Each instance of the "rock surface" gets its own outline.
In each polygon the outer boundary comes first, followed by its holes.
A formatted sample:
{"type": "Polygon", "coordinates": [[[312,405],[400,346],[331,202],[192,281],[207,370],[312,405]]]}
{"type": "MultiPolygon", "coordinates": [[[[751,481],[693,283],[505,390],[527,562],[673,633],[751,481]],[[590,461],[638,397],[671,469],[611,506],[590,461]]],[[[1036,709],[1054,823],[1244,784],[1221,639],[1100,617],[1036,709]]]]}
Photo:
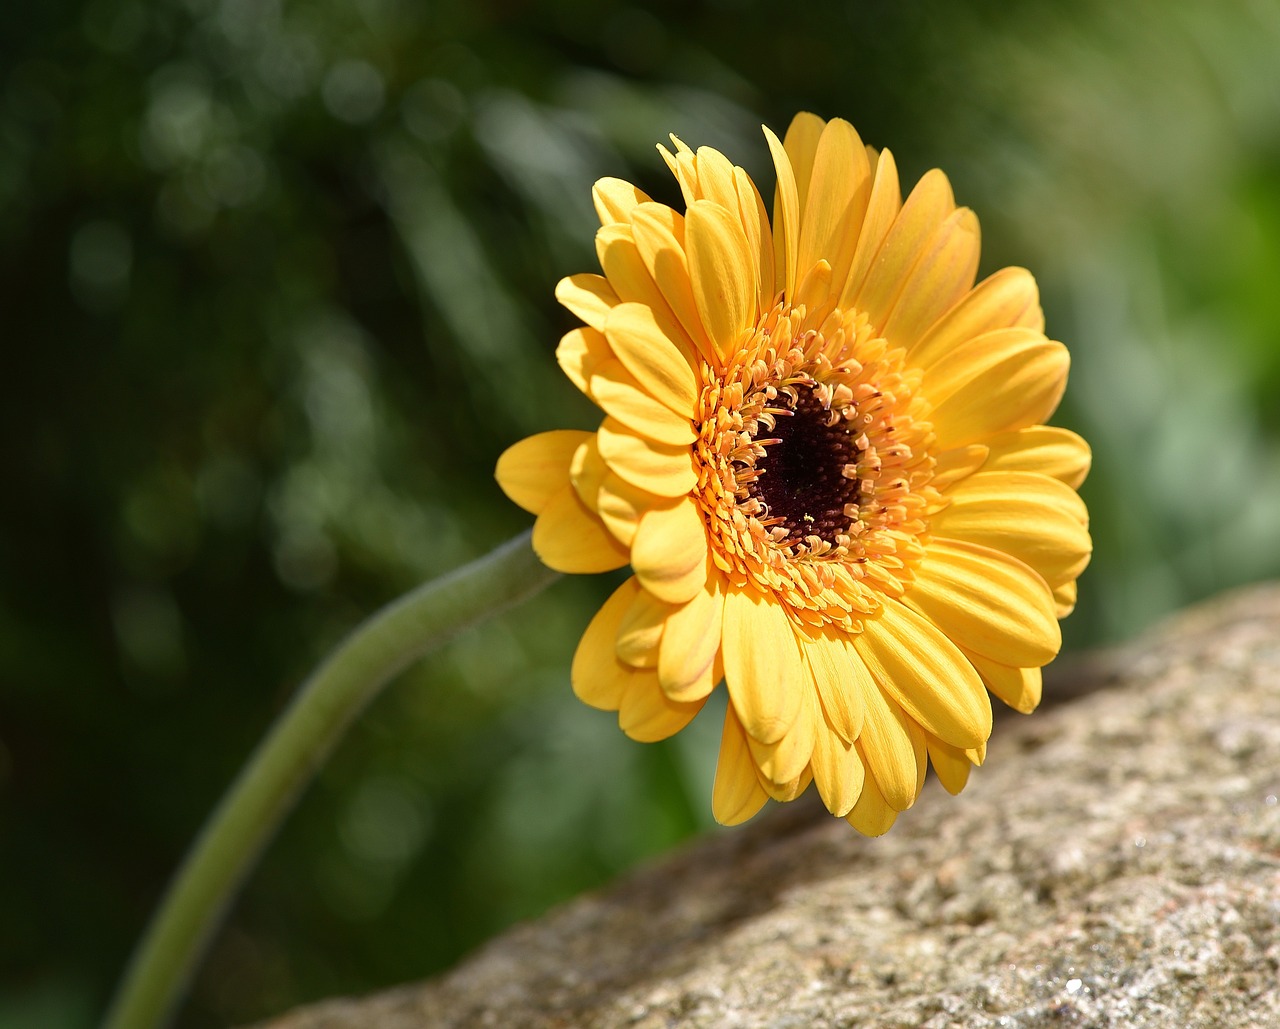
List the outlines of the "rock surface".
{"type": "Polygon", "coordinates": [[[334,1000],[299,1009],[268,1024],[271,1029],[434,1029],[470,1027],[772,1027],[1231,1027],[1280,1025],[1280,585],[1246,590],[1187,612],[1128,649],[1102,654],[1053,675],[1046,687],[1047,709],[1030,718],[1001,719],[987,759],[960,798],[949,798],[935,782],[886,837],[868,841],[803,801],[774,810],[746,828],[715,835],[496,939],[445,976],[365,998],[334,1000]]]}

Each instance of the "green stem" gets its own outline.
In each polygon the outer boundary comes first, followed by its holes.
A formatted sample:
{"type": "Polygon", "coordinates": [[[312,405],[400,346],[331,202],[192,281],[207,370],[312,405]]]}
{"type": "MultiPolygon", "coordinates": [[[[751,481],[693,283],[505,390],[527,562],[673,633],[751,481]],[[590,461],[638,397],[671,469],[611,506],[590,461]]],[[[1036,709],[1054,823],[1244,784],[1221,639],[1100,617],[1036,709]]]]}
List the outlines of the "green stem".
{"type": "Polygon", "coordinates": [[[558,577],[535,558],[526,532],[481,558],[396,600],[358,626],[314,672],[259,746],[194,843],[133,956],[104,1023],[104,1029],[152,1029],[168,1020],[193,970],[244,878],[303,788],[324,761],[350,722],[394,675],[457,632],[534,595],[558,577]]]}

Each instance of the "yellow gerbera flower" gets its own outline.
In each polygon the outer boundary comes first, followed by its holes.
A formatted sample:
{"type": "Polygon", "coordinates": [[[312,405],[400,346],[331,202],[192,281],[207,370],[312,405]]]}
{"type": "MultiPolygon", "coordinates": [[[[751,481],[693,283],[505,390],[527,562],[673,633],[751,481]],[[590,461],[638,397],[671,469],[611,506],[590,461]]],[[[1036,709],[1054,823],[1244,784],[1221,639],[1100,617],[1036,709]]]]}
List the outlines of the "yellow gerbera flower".
{"type": "Polygon", "coordinates": [[[850,124],[800,113],[782,142],[765,128],[777,175],[772,226],[752,179],[715,150],[659,147],[685,198],[684,215],[618,179],[602,179],[592,191],[600,221],[597,249],[604,275],[574,275],[558,284],[557,298],[587,324],[562,338],[557,357],[567,376],[605,412],[598,430],[542,432],[513,446],[498,460],[497,481],[515,502],[537,515],[532,544],[544,563],[563,572],[596,573],[630,564],[634,572],[589,623],[572,663],[573,689],[586,704],[618,712],[621,729],[639,741],[665,738],[689,723],[722,678],[730,693],[713,793],[713,814],[723,824],[744,821],[770,798],[792,800],[813,781],[828,809],[868,835],[882,834],[917,799],[930,761],[945,788],[957,793],[983,757],[993,718],[987,691],[1023,713],[1040,701],[1041,669],[1061,648],[1058,619],[1070,611],[1091,550],[1085,507],[1075,491],[1091,463],[1089,448],[1075,433],[1044,425],[1066,387],[1068,351],[1045,337],[1036,284],[1025,269],[1005,268],[975,286],[980,237],[974,213],[955,205],[947,177],[934,169],[903,200],[893,156],[866,148],[850,124]]]}

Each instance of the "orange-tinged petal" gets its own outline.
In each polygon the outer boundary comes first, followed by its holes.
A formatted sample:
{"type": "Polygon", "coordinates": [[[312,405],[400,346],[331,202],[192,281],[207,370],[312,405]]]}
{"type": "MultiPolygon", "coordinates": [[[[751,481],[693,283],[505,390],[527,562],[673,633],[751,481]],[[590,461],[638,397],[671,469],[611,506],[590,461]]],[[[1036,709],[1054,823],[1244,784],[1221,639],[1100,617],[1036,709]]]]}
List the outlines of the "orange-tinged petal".
{"type": "Polygon", "coordinates": [[[1016,329],[995,331],[959,347],[927,370],[922,390],[934,405],[932,421],[937,434],[937,446],[945,448],[981,441],[995,434],[1031,426],[1048,419],[1062,398],[1069,366],[1069,355],[1064,345],[1033,334],[1028,340],[1029,330],[1016,329]]]}
{"type": "Polygon", "coordinates": [[[868,691],[864,700],[866,715],[861,733],[856,743],[867,769],[876,780],[881,795],[890,806],[899,811],[908,809],[916,800],[918,772],[914,747],[908,727],[908,718],[899,706],[887,698],[882,690],[874,688],[868,691]]]}
{"type": "Polygon", "coordinates": [[[752,266],[756,256],[748,247],[741,223],[736,214],[710,201],[696,201],[689,209],[686,222],[686,246],[693,293],[709,340],[718,356],[723,357],[734,349],[744,333],[756,321],[756,269],[752,266]]]}
{"type": "Polygon", "coordinates": [[[861,731],[865,712],[863,700],[864,690],[876,688],[864,665],[854,652],[847,636],[835,627],[826,626],[813,630],[803,639],[801,648],[806,660],[806,665],[828,721],[837,733],[848,742],[856,740],[861,731]]]}
{"type": "Polygon", "coordinates": [[[946,790],[953,795],[958,795],[967,783],[972,765],[964,750],[952,746],[934,737],[927,737],[926,744],[928,753],[938,779],[946,790]]]}
{"type": "Polygon", "coordinates": [[[994,330],[1020,327],[1043,333],[1044,321],[1035,280],[1025,268],[1009,267],[996,272],[980,283],[944,315],[917,341],[907,344],[907,356],[910,364],[926,369],[956,348],[974,338],[994,330]]]}
{"type": "Polygon", "coordinates": [[[641,203],[650,202],[650,198],[641,190],[630,183],[615,177],[606,177],[598,180],[594,185],[592,191],[593,202],[602,226],[628,222],[631,211],[641,203]]]}
{"type": "Polygon", "coordinates": [[[698,399],[699,383],[694,370],[676,346],[667,336],[648,307],[638,303],[623,303],[612,309],[604,328],[605,335],[615,355],[650,396],[687,421],[693,416],[698,399]]]}
{"type": "Polygon", "coordinates": [[[613,288],[604,276],[584,273],[562,278],[555,288],[555,296],[559,303],[581,319],[589,326],[597,330],[603,330],[605,321],[609,313],[620,301],[613,288]]]}
{"type": "Polygon", "coordinates": [[[577,450],[593,434],[575,430],[555,430],[529,436],[507,448],[499,458],[495,470],[495,476],[501,489],[513,502],[533,514],[540,514],[568,484],[571,463],[577,450]]]}
{"type": "Polygon", "coordinates": [[[908,280],[909,273],[925,251],[928,243],[955,209],[953,196],[948,179],[940,170],[933,169],[922,178],[903,204],[879,251],[871,262],[865,281],[854,297],[857,308],[867,315],[872,325],[883,331],[889,315],[908,280]]]}
{"type": "Polygon", "coordinates": [[[687,602],[705,586],[707,578],[708,548],[706,529],[698,504],[690,498],[671,507],[651,510],[642,517],[631,550],[631,563],[644,588],[665,602],[676,604],[687,602]]]}
{"type": "Polygon", "coordinates": [[[848,278],[839,292],[841,307],[851,307],[866,281],[868,273],[901,209],[902,201],[896,164],[890,151],[886,150],[880,153],[872,169],[872,185],[866,211],[859,234],[848,278]]]}
{"type": "Polygon", "coordinates": [[[845,820],[856,830],[866,836],[875,837],[885,834],[893,826],[899,812],[887,804],[876,783],[873,776],[867,776],[857,802],[845,820]]]}
{"type": "Polygon", "coordinates": [[[990,692],[1010,707],[1024,714],[1032,712],[1039,704],[1042,693],[1042,673],[1040,667],[1010,667],[966,650],[966,655],[979,673],[990,692]]]}
{"type": "Polygon", "coordinates": [[[724,825],[735,825],[745,821],[757,813],[769,797],[757,778],[754,761],[749,751],[746,734],[731,704],[726,706],[726,713],[713,788],[712,809],[716,821],[724,825]]]}
{"type": "Polygon", "coordinates": [[[818,714],[815,699],[811,691],[806,689],[801,691],[801,699],[795,721],[780,740],[770,744],[763,744],[748,735],[748,745],[760,773],[773,785],[783,785],[796,781],[809,764],[814,749],[818,714]]]}
{"type": "Polygon", "coordinates": [[[598,364],[588,382],[590,395],[604,412],[632,430],[656,442],[676,446],[688,446],[697,439],[690,417],[674,413],[671,408],[655,399],[619,360],[611,359],[598,364]]]}
{"type": "Polygon", "coordinates": [[[571,681],[575,695],[587,705],[605,710],[618,710],[627,682],[636,671],[617,659],[616,644],[619,624],[641,590],[632,576],[619,586],[591,620],[576,649],[571,668],[571,681]]]}
{"type": "Polygon", "coordinates": [[[979,471],[960,482],[948,492],[949,505],[932,517],[930,527],[933,537],[961,540],[1003,551],[1027,564],[1054,588],[1077,577],[1089,561],[1092,546],[1087,527],[1087,510],[1074,490],[1049,476],[1026,472],[979,471]]]}
{"type": "Polygon", "coordinates": [[[848,815],[857,801],[863,788],[865,773],[861,758],[855,746],[846,740],[824,719],[816,731],[811,765],[815,783],[824,804],[833,815],[840,817],[848,815]]]}
{"type": "Polygon", "coordinates": [[[660,646],[658,669],[660,683],[669,696],[676,700],[691,701],[706,696],[714,687],[717,677],[714,673],[715,660],[720,648],[723,612],[723,592],[718,574],[712,574],[705,585],[690,600],[676,608],[667,618],[660,646]]]}
{"type": "Polygon", "coordinates": [[[977,217],[967,207],[953,212],[942,224],[910,272],[884,325],[884,337],[896,346],[907,347],[918,339],[973,286],[979,264],[980,232],[977,217]]]}
{"type": "Polygon", "coordinates": [[[766,125],[764,131],[776,171],[777,183],[774,205],[773,229],[774,243],[775,290],[784,292],[789,297],[796,286],[800,222],[800,203],[797,183],[793,167],[783,144],[766,125]]]}
{"type": "Polygon", "coordinates": [[[688,725],[703,706],[704,701],[686,702],[672,701],[660,688],[655,671],[644,671],[631,676],[619,707],[619,726],[627,736],[641,742],[655,742],[670,737],[688,725]]]}
{"type": "Polygon", "coordinates": [[[992,713],[985,689],[971,664],[937,627],[898,601],[885,601],[880,617],[865,624],[863,633],[855,640],[855,647],[883,691],[928,732],[959,747],[977,746],[990,736],[992,713]]]}
{"type": "Polygon", "coordinates": [[[1086,477],[1091,465],[1091,451],[1086,441],[1070,430],[1054,426],[1036,425],[993,436],[984,441],[990,453],[984,468],[989,471],[1027,471],[1048,475],[1063,482],[1074,489],[1079,487],[1086,477]]]}
{"type": "Polygon", "coordinates": [[[1054,659],[1061,647],[1061,634],[1050,589],[1041,576],[1021,562],[1000,551],[970,543],[939,539],[931,541],[904,602],[938,627],[951,641],[1003,664],[1041,666],[1054,659]]]}
{"type": "Polygon", "coordinates": [[[610,469],[633,486],[664,497],[678,497],[688,493],[698,484],[690,448],[673,446],[656,442],[630,430],[613,418],[606,418],[597,433],[600,452],[610,469]]]}
{"type": "Polygon", "coordinates": [[[748,734],[759,742],[774,743],[781,739],[794,723],[798,714],[805,677],[800,652],[793,631],[784,611],[779,605],[753,591],[730,588],[725,595],[722,634],[722,655],[730,698],[748,734]]]}
{"type": "Polygon", "coordinates": [[[578,389],[590,397],[589,380],[600,365],[614,358],[603,333],[589,327],[583,327],[571,331],[562,338],[556,350],[557,361],[565,374],[578,389]]]}
{"type": "Polygon", "coordinates": [[[587,574],[608,571],[627,565],[630,553],[614,539],[601,522],[583,503],[572,486],[566,486],[551,499],[535,521],[532,537],[533,550],[544,563],[557,571],[576,574],[587,574]]]}

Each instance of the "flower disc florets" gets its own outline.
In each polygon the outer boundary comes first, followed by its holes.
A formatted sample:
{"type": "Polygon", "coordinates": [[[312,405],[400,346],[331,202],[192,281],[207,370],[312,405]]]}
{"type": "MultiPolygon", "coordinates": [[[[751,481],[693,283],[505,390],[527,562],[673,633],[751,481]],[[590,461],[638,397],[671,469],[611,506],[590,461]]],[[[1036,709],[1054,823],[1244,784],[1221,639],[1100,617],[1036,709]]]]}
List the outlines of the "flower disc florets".
{"type": "Polygon", "coordinates": [[[862,619],[877,612],[882,595],[902,596],[911,580],[913,567],[924,551],[920,541],[939,496],[929,485],[934,463],[928,449],[932,432],[902,364],[902,352],[888,346],[857,313],[834,310],[820,318],[779,302],[722,369],[703,365],[695,463],[698,473],[697,497],[709,525],[712,560],[733,584],[771,591],[797,624],[833,624],[850,633],[860,632],[862,619]]]}

